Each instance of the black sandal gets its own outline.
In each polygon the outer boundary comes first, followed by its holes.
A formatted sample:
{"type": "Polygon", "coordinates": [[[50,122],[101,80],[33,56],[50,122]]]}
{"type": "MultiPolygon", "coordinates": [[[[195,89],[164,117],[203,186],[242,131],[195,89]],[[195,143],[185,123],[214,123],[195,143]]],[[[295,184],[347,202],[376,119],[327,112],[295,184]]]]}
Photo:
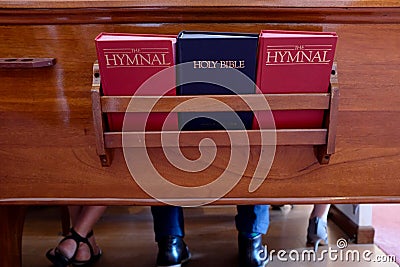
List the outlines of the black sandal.
{"type": "Polygon", "coordinates": [[[70,258],[66,257],[57,247],[54,250],[54,254],[50,254],[54,249],[50,249],[46,254],[46,257],[52,262],[55,267],[65,267],[71,264],[74,266],[84,267],[89,266],[95,262],[100,258],[102,253],[100,249],[98,254],[94,254],[94,251],[92,246],[88,240],[93,235],[93,231],[89,232],[87,236],[85,237],[80,236],[73,228],[70,229],[71,234],[62,239],[60,243],[64,242],[66,240],[71,239],[75,241],[76,247],[72,257],[70,258]],[[90,259],[83,261],[76,260],[75,258],[79,248],[80,243],[84,243],[88,246],[90,253],[90,259]]]}

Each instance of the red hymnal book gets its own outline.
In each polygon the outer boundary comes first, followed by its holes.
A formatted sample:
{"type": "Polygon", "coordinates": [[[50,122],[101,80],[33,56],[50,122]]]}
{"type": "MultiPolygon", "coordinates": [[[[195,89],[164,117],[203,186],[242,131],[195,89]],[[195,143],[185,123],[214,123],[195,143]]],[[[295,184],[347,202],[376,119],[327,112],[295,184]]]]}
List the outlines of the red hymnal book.
{"type": "MultiPolygon", "coordinates": [[[[260,32],[258,53],[257,74],[257,85],[263,94],[315,93],[323,93],[328,91],[331,73],[337,41],[337,35],[333,32],[282,31],[266,30],[260,32]]],[[[279,110],[272,113],[275,121],[275,125],[277,129],[284,128],[322,128],[324,110],[297,110],[283,111],[279,110]]],[[[263,121],[263,117],[268,118],[265,112],[259,112],[259,123],[255,120],[253,124],[253,128],[269,128],[270,122],[263,121]]]]}
{"type": "MultiPolygon", "coordinates": [[[[113,33],[102,33],[95,38],[101,81],[102,91],[104,96],[121,96],[142,95],[152,96],[169,95],[176,95],[175,84],[175,76],[174,71],[169,72],[168,78],[164,75],[162,80],[156,82],[160,87],[155,86],[146,91],[138,90],[142,84],[152,76],[165,69],[174,66],[175,60],[175,52],[176,36],[164,35],[135,34],[113,33]],[[174,85],[165,94],[159,91],[165,91],[165,84],[174,85]]],[[[125,131],[143,130],[145,124],[145,130],[149,131],[172,130],[178,130],[177,115],[172,113],[166,121],[168,113],[126,113],[124,128],[125,131]],[[146,121],[147,114],[149,116],[146,121]]],[[[121,131],[124,119],[125,113],[108,113],[108,122],[110,131],[121,131]]]]}

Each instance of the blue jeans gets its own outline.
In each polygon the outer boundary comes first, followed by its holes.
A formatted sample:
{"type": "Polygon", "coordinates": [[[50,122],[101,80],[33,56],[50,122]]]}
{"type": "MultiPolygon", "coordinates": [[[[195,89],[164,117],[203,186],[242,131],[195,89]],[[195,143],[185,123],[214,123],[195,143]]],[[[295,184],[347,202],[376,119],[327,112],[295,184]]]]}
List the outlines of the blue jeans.
{"type": "Polygon", "coordinates": [[[181,207],[173,206],[151,206],[151,210],[153,217],[154,228],[155,236],[157,243],[162,237],[170,235],[184,237],[184,225],[183,210],[181,207]]]}
{"type": "MultiPolygon", "coordinates": [[[[151,209],[153,217],[156,242],[165,236],[171,235],[184,237],[184,225],[183,210],[181,207],[173,206],[153,206],[151,209]]],[[[253,232],[265,234],[267,232],[269,225],[269,205],[239,205],[237,208],[237,214],[235,217],[236,229],[240,232],[254,233],[253,232]]]]}
{"type": "Polygon", "coordinates": [[[266,234],[269,226],[269,205],[237,205],[237,214],[235,217],[236,229],[240,232],[253,233],[257,233],[266,234]]]}

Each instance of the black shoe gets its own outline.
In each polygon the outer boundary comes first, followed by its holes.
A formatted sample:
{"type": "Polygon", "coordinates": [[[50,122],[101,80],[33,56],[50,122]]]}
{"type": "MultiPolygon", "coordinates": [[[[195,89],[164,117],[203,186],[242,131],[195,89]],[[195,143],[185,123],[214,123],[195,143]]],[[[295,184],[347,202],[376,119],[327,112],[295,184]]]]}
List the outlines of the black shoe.
{"type": "Polygon", "coordinates": [[[251,238],[246,237],[239,233],[238,237],[239,259],[239,267],[264,267],[268,262],[268,253],[265,248],[262,244],[262,236],[261,234],[255,237],[251,238]]]}
{"type": "Polygon", "coordinates": [[[158,247],[159,249],[157,257],[157,267],[179,267],[190,259],[191,255],[187,246],[181,237],[177,236],[167,236],[161,239],[163,240],[158,241],[158,247]]]}
{"type": "Polygon", "coordinates": [[[88,239],[93,235],[93,231],[89,232],[87,236],[85,237],[80,236],[72,227],[70,230],[70,234],[60,241],[60,243],[64,242],[64,241],[69,239],[73,240],[76,244],[75,250],[71,259],[66,256],[56,247],[55,249],[51,249],[46,253],[46,257],[52,262],[55,267],[65,267],[70,265],[82,267],[90,266],[100,258],[102,254],[101,250],[99,250],[98,254],[94,254],[93,248],[88,239]],[[86,244],[89,250],[90,254],[90,258],[84,261],[76,260],[75,257],[79,249],[81,243],[86,244]]]}
{"type": "Polygon", "coordinates": [[[271,209],[274,210],[281,210],[281,208],[285,205],[271,205],[271,209]]]}

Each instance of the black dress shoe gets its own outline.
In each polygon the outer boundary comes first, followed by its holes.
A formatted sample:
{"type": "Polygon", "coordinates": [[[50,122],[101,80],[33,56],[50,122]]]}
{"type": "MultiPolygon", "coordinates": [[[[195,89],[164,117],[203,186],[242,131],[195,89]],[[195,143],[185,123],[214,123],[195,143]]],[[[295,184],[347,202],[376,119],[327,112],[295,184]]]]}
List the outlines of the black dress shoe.
{"type": "Polygon", "coordinates": [[[157,267],[180,267],[181,265],[189,260],[191,256],[189,250],[187,246],[181,237],[175,236],[167,236],[161,239],[158,243],[158,247],[159,249],[157,257],[157,267]]]}
{"type": "Polygon", "coordinates": [[[246,237],[239,233],[238,237],[239,257],[239,267],[264,267],[268,262],[268,253],[262,244],[262,236],[261,234],[255,237],[250,238],[246,237]]]}

